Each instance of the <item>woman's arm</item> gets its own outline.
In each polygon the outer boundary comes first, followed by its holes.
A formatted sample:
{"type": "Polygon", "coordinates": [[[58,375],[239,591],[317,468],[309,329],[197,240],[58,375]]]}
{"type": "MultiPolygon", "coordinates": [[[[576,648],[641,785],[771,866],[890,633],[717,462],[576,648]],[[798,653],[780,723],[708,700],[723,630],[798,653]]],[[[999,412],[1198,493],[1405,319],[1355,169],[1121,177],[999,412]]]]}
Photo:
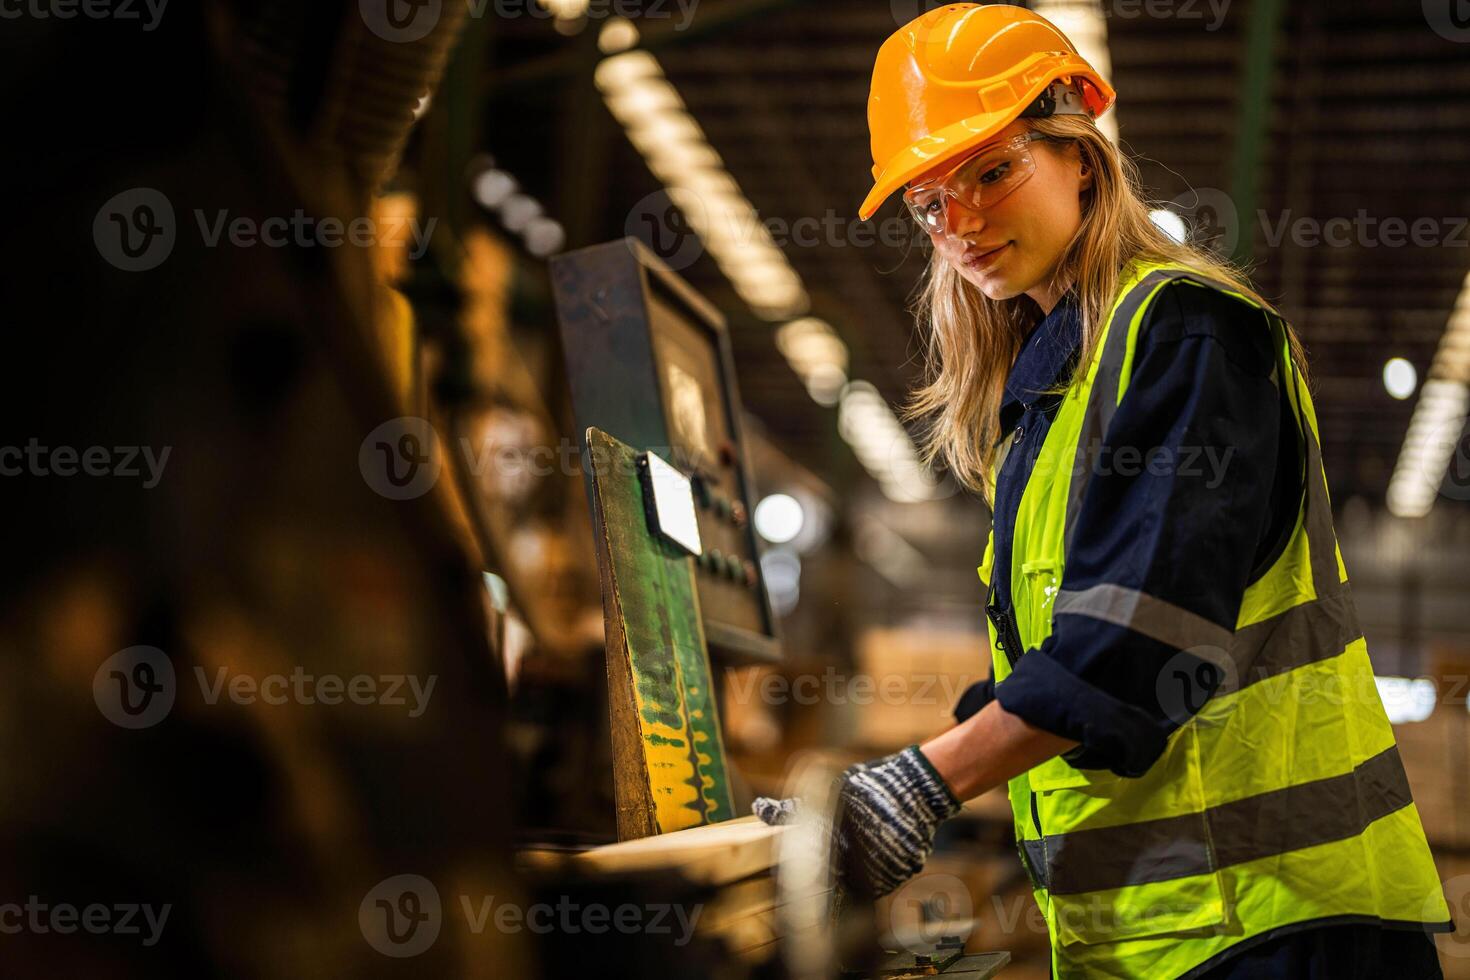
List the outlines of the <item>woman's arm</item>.
{"type": "Polygon", "coordinates": [[[1051,758],[1076,747],[1077,743],[1035,727],[1008,711],[998,702],[992,701],[969,719],[921,745],[920,749],[959,800],[969,800],[1051,758]]]}

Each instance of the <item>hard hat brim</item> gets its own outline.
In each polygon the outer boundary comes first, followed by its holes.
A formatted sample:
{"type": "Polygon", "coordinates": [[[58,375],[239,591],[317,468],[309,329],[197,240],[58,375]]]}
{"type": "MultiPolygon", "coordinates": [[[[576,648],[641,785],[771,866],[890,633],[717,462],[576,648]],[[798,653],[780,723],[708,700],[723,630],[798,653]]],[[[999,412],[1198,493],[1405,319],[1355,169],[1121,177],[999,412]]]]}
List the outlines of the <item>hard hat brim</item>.
{"type": "Polygon", "coordinates": [[[1106,112],[1114,102],[1115,94],[1111,86],[1082,62],[1078,65],[1069,65],[1070,71],[1059,70],[1050,76],[1038,80],[1029,92],[1014,105],[993,112],[979,113],[929,134],[892,157],[876,177],[875,183],[857,212],[861,220],[869,219],[887,198],[910,181],[940,167],[997,135],[1020,116],[1021,112],[1057,78],[1069,75],[1085,79],[1095,87],[1095,93],[1100,103],[1092,114],[1094,119],[1106,112]]]}

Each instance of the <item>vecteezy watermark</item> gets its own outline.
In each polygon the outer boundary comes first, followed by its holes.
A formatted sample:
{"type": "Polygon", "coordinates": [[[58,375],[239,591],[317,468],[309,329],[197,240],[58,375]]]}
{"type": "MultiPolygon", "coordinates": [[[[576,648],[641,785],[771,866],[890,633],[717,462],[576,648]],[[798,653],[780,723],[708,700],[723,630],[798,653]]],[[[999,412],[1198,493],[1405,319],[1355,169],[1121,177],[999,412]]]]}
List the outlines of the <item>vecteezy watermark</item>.
{"type": "Polygon", "coordinates": [[[152,947],[158,943],[172,908],[171,902],[157,907],[146,903],[91,903],[81,906],[65,902],[49,903],[34,895],[29,895],[24,903],[14,902],[0,903],[0,935],[15,935],[26,933],[41,935],[49,934],[70,935],[79,931],[97,935],[139,936],[143,947],[152,947]]]}
{"type": "Polygon", "coordinates": [[[937,945],[962,945],[973,931],[976,921],[973,898],[966,884],[955,875],[940,873],[922,873],[908,881],[895,892],[889,904],[889,926],[887,931],[901,947],[915,953],[930,953],[937,945]]]}
{"type": "Polygon", "coordinates": [[[147,728],[163,720],[171,710],[177,694],[176,678],[172,662],[163,651],[155,647],[140,645],[124,649],[112,655],[98,668],[93,679],[93,698],[104,717],[120,727],[132,729],[147,728]]]}
{"type": "Polygon", "coordinates": [[[1444,477],[1436,488],[1440,494],[1455,500],[1470,500],[1470,419],[1463,415],[1454,415],[1436,427],[1425,440],[1430,449],[1426,455],[1447,460],[1444,477]]]}
{"type": "Polygon", "coordinates": [[[413,499],[426,493],[437,483],[442,467],[442,461],[437,433],[431,423],[421,417],[405,416],[383,422],[369,433],[360,445],[358,459],[360,471],[369,487],[382,496],[394,500],[413,499]]]}
{"type": "Polygon", "coordinates": [[[68,20],[80,17],[95,20],[141,21],[143,32],[150,32],[157,28],[169,0],[0,0],[0,19],[18,19],[22,18],[68,20]]]}
{"type": "Polygon", "coordinates": [[[1192,241],[1196,244],[1209,247],[1223,255],[1232,255],[1238,242],[1240,227],[1238,212],[1233,199],[1223,190],[1211,187],[1185,191],[1169,202],[1169,208],[1185,219],[1192,241]]]}
{"type": "Polygon", "coordinates": [[[443,924],[442,905],[438,891],[431,881],[419,875],[403,874],[383,879],[367,893],[360,904],[358,915],[359,927],[366,941],[377,951],[390,957],[405,958],[418,955],[429,949],[437,939],[443,924]]]}
{"type": "MultiPolygon", "coordinates": [[[[1296,214],[1291,208],[1273,213],[1264,208],[1256,210],[1256,219],[1267,247],[1275,249],[1288,242],[1300,248],[1330,247],[1397,248],[1470,247],[1470,216],[1378,216],[1360,207],[1354,214],[1323,217],[1296,214]]],[[[1241,235],[1251,234],[1230,195],[1219,188],[1207,187],[1180,193],[1167,206],[1185,219],[1193,243],[1209,246],[1222,254],[1232,254],[1241,235]]]]}
{"type": "MultiPolygon", "coordinates": [[[[453,906],[463,917],[467,932],[478,936],[490,929],[503,934],[526,933],[567,935],[619,933],[670,936],[675,947],[689,944],[703,910],[702,903],[689,907],[673,903],[621,904],[584,903],[564,894],[556,900],[525,905],[497,899],[494,895],[475,896],[460,894],[453,906]]],[[[371,947],[388,957],[405,958],[419,955],[433,946],[445,924],[446,913],[437,888],[430,879],[413,873],[389,877],[370,889],[359,905],[358,918],[362,935],[371,947]]]]}
{"type": "Polygon", "coordinates": [[[770,672],[756,676],[756,672],[738,672],[731,674],[726,696],[736,703],[745,704],[755,701],[767,705],[793,704],[808,706],[819,704],[864,706],[876,703],[887,705],[952,706],[966,689],[984,678],[980,676],[910,673],[879,676],[863,673],[846,674],[829,666],[820,674],[805,673],[794,676],[770,672]]]}
{"type": "MultiPolygon", "coordinates": [[[[1201,21],[1206,32],[1217,31],[1223,24],[1232,0],[1103,0],[1092,6],[1106,19],[1132,20],[1143,18],[1158,20],[1201,21]]],[[[925,13],[948,4],[947,0],[890,0],[890,11],[896,25],[903,26],[925,13]]]]}
{"type": "MultiPolygon", "coordinates": [[[[192,672],[203,705],[216,706],[223,700],[240,706],[327,705],[377,706],[406,710],[408,718],[419,719],[427,709],[438,675],[391,674],[313,674],[298,665],[288,673],[253,674],[221,666],[210,672],[197,665],[192,672]]],[[[172,660],[160,649],[149,646],[134,646],[112,655],[98,668],[93,679],[93,698],[103,716],[123,728],[140,729],[156,725],[167,717],[182,692],[172,660]]]]}
{"type": "Polygon", "coordinates": [[[1435,33],[1448,40],[1461,43],[1470,42],[1470,3],[1465,0],[1421,0],[1423,13],[1426,21],[1435,33]]]}
{"type": "Polygon", "coordinates": [[[120,192],[104,203],[99,209],[93,224],[94,241],[102,257],[116,268],[131,272],[147,271],[155,268],[168,258],[174,248],[177,231],[174,211],[171,202],[162,192],[152,188],[139,187],[120,192]]]}
{"type": "MultiPolygon", "coordinates": [[[[1470,873],[1451,877],[1443,882],[1443,899],[1448,905],[1454,930],[1450,932],[1437,935],[1437,947],[1442,955],[1458,959],[1470,958],[1470,873]]],[[[1441,914],[1440,895],[1431,895],[1426,900],[1422,917],[1424,922],[1437,923],[1441,914]]]]}
{"type": "Polygon", "coordinates": [[[1171,657],[1160,671],[1156,681],[1156,696],[1165,716],[1178,725],[1182,726],[1202,711],[1217,691],[1228,692],[1239,688],[1238,669],[1226,650],[1216,646],[1200,645],[1182,650],[1171,657]]]}
{"type": "Polygon", "coordinates": [[[1288,237],[1297,247],[1310,248],[1324,245],[1335,248],[1354,246],[1369,248],[1431,247],[1470,248],[1470,216],[1417,217],[1410,219],[1396,216],[1378,217],[1361,208],[1352,216],[1334,216],[1325,219],[1294,215],[1292,209],[1285,209],[1272,221],[1263,209],[1259,214],[1267,245],[1275,249],[1288,237]]]}
{"type": "Polygon", "coordinates": [[[1202,488],[1212,490],[1222,485],[1237,446],[1193,445],[1143,447],[1124,443],[1106,444],[1096,436],[1088,442],[1086,452],[1080,456],[1069,455],[1064,458],[1054,455],[1043,454],[1036,459],[1031,471],[1037,476],[1051,476],[1063,468],[1072,470],[1076,476],[1079,459],[1085,461],[1092,476],[1135,478],[1145,474],[1158,477],[1175,477],[1185,480],[1203,479],[1202,488]]]}
{"type": "Polygon", "coordinates": [[[52,447],[43,445],[33,436],[24,446],[0,446],[0,476],[71,477],[78,476],[134,478],[143,477],[142,488],[151,489],[158,485],[172,449],[169,445],[156,452],[153,447],[125,446],[52,447]],[[146,472],[139,468],[140,461],[146,472]]]}
{"type": "Polygon", "coordinates": [[[321,704],[332,706],[343,704],[366,706],[406,707],[409,718],[419,718],[425,711],[437,681],[437,675],[429,675],[424,679],[412,674],[356,675],[349,677],[333,674],[313,675],[297,665],[290,674],[272,673],[260,677],[219,667],[211,680],[201,666],[193,669],[205,704],[214,705],[223,697],[238,705],[264,704],[274,706],[290,704],[307,705],[321,704]]]}
{"type": "MultiPolygon", "coordinates": [[[[425,37],[438,26],[447,7],[454,3],[463,3],[469,17],[476,19],[491,17],[510,20],[523,18],[548,19],[562,16],[569,5],[555,0],[359,0],[359,10],[364,23],[372,33],[389,42],[412,43],[425,37]]],[[[678,19],[672,30],[683,31],[692,23],[699,0],[584,0],[584,4],[575,4],[577,17],[593,20],[621,17],[631,21],[678,19]]]]}
{"type": "Polygon", "coordinates": [[[928,234],[905,212],[879,219],[862,220],[830,210],[821,215],[805,215],[790,219],[757,215],[754,211],[709,207],[701,195],[680,190],[671,196],[661,189],[638,200],[625,219],[624,234],[638,238],[673,269],[689,268],[703,253],[704,247],[699,228],[733,242],[768,245],[780,248],[869,248],[878,245],[896,249],[928,242],[928,234]],[[729,227],[716,227],[714,215],[729,227]]]}
{"type": "MultiPolygon", "coordinates": [[[[430,491],[441,475],[444,455],[436,428],[422,417],[404,416],[380,424],[360,443],[358,459],[360,472],[370,488],[384,497],[397,500],[414,498],[430,491]]],[[[520,492],[537,479],[555,475],[582,477],[586,467],[580,445],[564,437],[553,443],[507,441],[488,434],[477,439],[462,435],[451,451],[458,452],[466,471],[479,479],[495,478],[503,488],[514,486],[520,492]]],[[[708,462],[683,447],[647,447],[685,473],[695,472],[708,462]]],[[[599,474],[636,475],[636,458],[609,460],[594,458],[590,467],[599,474]]]]}
{"type": "MultiPolygon", "coordinates": [[[[262,216],[233,213],[228,208],[213,209],[195,208],[192,225],[204,248],[336,248],[346,246],[365,248],[380,244],[404,246],[411,258],[417,259],[425,253],[438,220],[434,216],[421,223],[417,215],[405,215],[382,220],[364,215],[347,219],[331,216],[314,216],[299,208],[288,215],[262,216]]],[[[176,244],[179,230],[172,202],[157,188],[139,187],[120,192],[102,205],[93,222],[94,243],[105,260],[123,271],[149,271],[166,261],[176,244]]]]}

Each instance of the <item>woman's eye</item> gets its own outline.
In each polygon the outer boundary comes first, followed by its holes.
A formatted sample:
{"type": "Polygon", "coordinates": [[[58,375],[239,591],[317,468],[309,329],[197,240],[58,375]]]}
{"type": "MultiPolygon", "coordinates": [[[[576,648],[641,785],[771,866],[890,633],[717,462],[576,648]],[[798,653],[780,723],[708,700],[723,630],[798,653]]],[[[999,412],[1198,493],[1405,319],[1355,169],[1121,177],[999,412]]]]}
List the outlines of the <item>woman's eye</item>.
{"type": "Polygon", "coordinates": [[[979,179],[980,184],[992,184],[1004,178],[1009,171],[1010,167],[1010,162],[1004,161],[983,171],[979,179]]]}

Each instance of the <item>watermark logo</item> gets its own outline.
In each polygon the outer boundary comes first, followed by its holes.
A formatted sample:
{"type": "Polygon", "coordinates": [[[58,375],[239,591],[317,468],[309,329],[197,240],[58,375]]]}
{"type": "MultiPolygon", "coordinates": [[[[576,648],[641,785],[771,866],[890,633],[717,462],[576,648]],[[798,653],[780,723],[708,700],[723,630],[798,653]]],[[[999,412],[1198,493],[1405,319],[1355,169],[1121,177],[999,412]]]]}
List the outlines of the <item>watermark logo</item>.
{"type": "MultiPolygon", "coordinates": [[[[668,903],[607,905],[602,903],[581,903],[568,896],[527,906],[488,895],[459,894],[450,904],[463,916],[463,926],[470,935],[479,936],[490,930],[503,934],[526,932],[541,935],[556,933],[566,935],[619,933],[671,936],[673,945],[681,947],[691,942],[704,905],[689,907],[668,903]]],[[[417,874],[401,874],[384,879],[368,892],[358,907],[359,925],[365,940],[378,952],[397,959],[421,955],[436,943],[448,914],[434,883],[417,874]]]]}
{"type": "Polygon", "coordinates": [[[776,706],[791,704],[806,706],[821,704],[840,706],[848,705],[929,706],[949,707],[955,704],[963,692],[983,677],[978,676],[922,673],[898,673],[879,675],[864,673],[847,674],[829,665],[821,674],[806,672],[791,676],[781,673],[740,672],[731,675],[728,695],[734,703],[776,706]]]}
{"type": "MultiPolygon", "coordinates": [[[[1156,20],[1205,21],[1204,30],[1210,32],[1218,30],[1224,23],[1232,0],[1105,0],[1093,6],[1104,19],[1135,20],[1141,18],[1156,20]]],[[[896,25],[904,26],[921,16],[939,8],[950,5],[946,0],[890,0],[890,12],[896,25]]],[[[1019,2],[1010,0],[1010,5],[1019,6],[1019,2]]]]}
{"type": "MultiPolygon", "coordinates": [[[[427,711],[438,675],[389,674],[368,675],[311,674],[299,665],[290,672],[255,675],[220,667],[211,674],[198,665],[192,671],[202,704],[213,707],[223,701],[240,706],[325,705],[378,706],[405,710],[409,718],[417,719],[427,711]]],[[[149,646],[132,646],[106,659],[93,677],[93,698],[106,719],[126,729],[143,729],[159,723],[170,713],[181,691],[172,661],[162,650],[149,646]]]]}
{"type": "Polygon", "coordinates": [[[405,958],[419,955],[433,946],[441,930],[443,917],[439,893],[432,882],[423,876],[412,874],[402,874],[385,879],[368,892],[361,902],[358,913],[359,925],[365,939],[375,950],[389,957],[405,958]]]}
{"type": "Polygon", "coordinates": [[[889,906],[889,932],[905,950],[919,954],[931,953],[936,946],[961,946],[975,928],[975,908],[969,889],[961,879],[953,875],[940,873],[926,873],[912,878],[896,891],[889,906]]]}
{"type": "Polygon", "coordinates": [[[359,450],[359,467],[364,479],[373,490],[384,497],[396,500],[413,499],[426,493],[437,483],[442,467],[442,457],[438,447],[437,433],[427,420],[413,416],[404,416],[382,423],[363,440],[359,450]]]}
{"type": "Polygon", "coordinates": [[[359,10],[364,23],[370,31],[383,40],[395,43],[413,43],[427,36],[438,25],[442,10],[442,0],[359,0],[359,10]]]}
{"type": "Polygon", "coordinates": [[[0,19],[10,20],[23,18],[69,20],[79,17],[95,20],[141,21],[143,33],[150,33],[158,27],[169,0],[79,0],[8,0],[0,5],[0,19]]]}
{"type": "Polygon", "coordinates": [[[679,17],[672,30],[683,31],[691,25],[699,0],[585,0],[579,5],[557,0],[359,0],[359,10],[365,24],[372,33],[384,40],[395,43],[410,43],[422,39],[439,25],[446,1],[463,3],[470,18],[479,20],[488,17],[504,20],[527,18],[542,20],[605,20],[616,16],[630,20],[666,20],[679,17]]]}
{"type": "Polygon", "coordinates": [[[1450,41],[1462,43],[1470,41],[1470,0],[1422,0],[1422,10],[1427,23],[1436,34],[1450,41]]]}
{"type": "Polygon", "coordinates": [[[33,436],[25,446],[0,446],[0,476],[9,477],[25,476],[40,477],[108,476],[135,479],[141,477],[143,489],[152,489],[158,485],[172,450],[171,446],[165,446],[157,453],[152,446],[46,446],[33,436]]]}
{"type": "Polygon", "coordinates": [[[1448,461],[1444,478],[1438,487],[1438,492],[1451,499],[1463,501],[1470,500],[1470,430],[1466,430],[1470,419],[1462,415],[1457,415],[1438,426],[1429,438],[1429,448],[1426,454],[1432,458],[1443,458],[1448,461]]]}
{"type": "Polygon", "coordinates": [[[1231,196],[1219,188],[1207,187],[1181,193],[1170,202],[1170,208],[1183,217],[1190,232],[1190,240],[1194,244],[1209,248],[1226,257],[1233,254],[1239,239],[1240,225],[1238,211],[1231,196]]]}
{"type": "Polygon", "coordinates": [[[91,903],[81,907],[67,902],[51,903],[31,894],[24,904],[14,902],[0,903],[0,935],[15,935],[26,933],[39,935],[52,934],[70,935],[79,931],[94,935],[138,936],[143,947],[153,947],[158,943],[172,909],[171,903],[156,907],[146,903],[91,903]]]}
{"type": "MultiPolygon", "coordinates": [[[[313,215],[298,207],[289,215],[258,216],[235,213],[227,208],[194,208],[191,213],[200,243],[207,248],[336,248],[349,245],[360,248],[382,245],[403,248],[412,260],[425,254],[438,219],[433,216],[423,223],[414,215],[397,215],[381,220],[367,216],[347,218],[313,215]]],[[[180,230],[171,201],[162,192],[152,188],[134,188],[114,196],[99,210],[93,224],[94,240],[100,254],[115,267],[132,273],[152,270],[164,262],[174,249],[180,230]]]]}
{"type": "Polygon", "coordinates": [[[93,697],[100,711],[108,720],[121,727],[131,729],[147,728],[163,720],[171,710],[177,694],[176,676],[171,660],[159,648],[140,645],[124,649],[112,655],[99,668],[93,677],[93,697]]]}
{"type": "MultiPolygon", "coordinates": [[[[1458,875],[1444,881],[1443,898],[1448,904],[1451,918],[1455,927],[1453,932],[1439,935],[1437,945],[1442,955],[1457,959],[1470,958],[1470,875],[1458,875]]],[[[1439,894],[1432,894],[1426,900],[1422,918],[1426,922],[1433,923],[1439,921],[1441,914],[1439,894]]]]}
{"type": "Polygon", "coordinates": [[[1258,208],[1253,215],[1241,215],[1230,195],[1221,189],[1209,187],[1185,191],[1173,199],[1167,206],[1185,220],[1191,243],[1210,248],[1223,255],[1231,255],[1242,235],[1254,235],[1253,219],[1267,248],[1276,249],[1288,244],[1301,248],[1404,248],[1470,248],[1470,217],[1459,215],[1430,216],[1375,215],[1360,207],[1353,213],[1323,217],[1299,214],[1288,208],[1273,212],[1258,208]]]}
{"type": "Polygon", "coordinates": [[[626,235],[637,238],[650,248],[670,269],[681,270],[693,264],[703,253],[703,243],[689,214],[694,213],[697,220],[706,217],[703,199],[697,194],[679,194],[677,203],[669,193],[661,190],[652,193],[639,200],[629,212],[624,229],[626,235]]]}
{"type": "Polygon", "coordinates": [[[174,211],[171,202],[161,191],[147,187],[137,187],[119,193],[102,205],[93,221],[94,242],[103,258],[115,267],[124,271],[137,272],[154,269],[166,260],[174,248],[177,231],[174,211]]]}
{"type": "Polygon", "coordinates": [[[1182,726],[1204,710],[1207,703],[1217,690],[1235,690],[1238,686],[1238,673],[1234,663],[1225,650],[1217,646],[1200,645],[1178,652],[1168,660],[1160,671],[1156,683],[1156,696],[1165,715],[1177,725],[1182,726]]]}

